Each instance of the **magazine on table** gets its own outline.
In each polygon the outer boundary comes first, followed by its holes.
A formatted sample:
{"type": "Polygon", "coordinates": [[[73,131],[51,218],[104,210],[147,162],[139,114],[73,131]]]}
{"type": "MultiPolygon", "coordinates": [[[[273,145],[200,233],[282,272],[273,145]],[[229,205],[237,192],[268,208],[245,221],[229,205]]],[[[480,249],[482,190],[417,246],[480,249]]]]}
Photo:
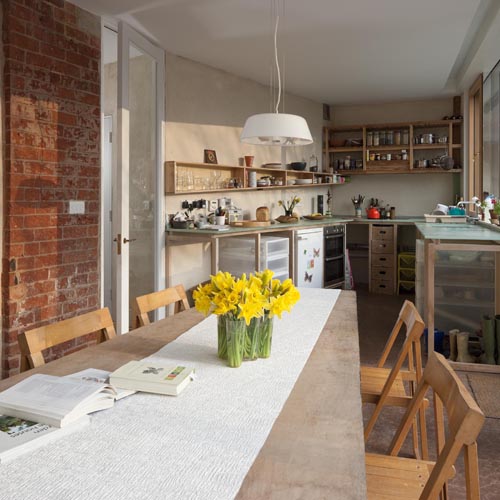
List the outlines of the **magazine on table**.
{"type": "Polygon", "coordinates": [[[16,417],[0,415],[0,463],[5,463],[19,456],[48,444],[56,440],[81,429],[89,424],[89,416],[85,415],[76,421],[61,428],[35,422],[16,417]]]}
{"type": "Polygon", "coordinates": [[[34,374],[6,390],[0,393],[0,414],[29,420],[57,427],[63,427],[76,421],[83,416],[93,412],[109,408],[114,405],[116,391],[109,384],[99,383],[89,383],[85,381],[69,377],[60,377],[42,374],[34,374]]]}
{"type": "MultiPolygon", "coordinates": [[[[83,370],[66,376],[66,377],[79,379],[87,382],[92,383],[109,384],[109,377],[111,372],[104,370],[97,369],[93,368],[89,368],[83,370]]],[[[129,390],[118,388],[113,386],[116,392],[115,400],[119,400],[135,393],[135,390],[129,390]]]]}
{"type": "Polygon", "coordinates": [[[110,381],[112,385],[118,388],[176,396],[194,379],[194,368],[170,364],[170,365],[153,362],[137,361],[131,361],[110,374],[110,381]]]}

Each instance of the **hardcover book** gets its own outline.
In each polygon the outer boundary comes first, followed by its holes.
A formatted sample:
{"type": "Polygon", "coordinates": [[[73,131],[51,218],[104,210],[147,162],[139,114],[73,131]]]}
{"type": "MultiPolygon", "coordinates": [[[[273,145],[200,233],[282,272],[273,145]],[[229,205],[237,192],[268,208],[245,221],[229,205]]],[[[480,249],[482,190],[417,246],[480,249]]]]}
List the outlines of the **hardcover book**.
{"type": "Polygon", "coordinates": [[[135,361],[131,361],[110,374],[110,383],[117,388],[141,391],[176,396],[185,388],[194,377],[194,368],[182,366],[168,365],[164,365],[153,362],[135,361]]]}
{"type": "Polygon", "coordinates": [[[15,417],[0,415],[0,463],[4,463],[13,459],[25,453],[36,449],[84,427],[89,424],[89,417],[85,416],[61,429],[59,428],[15,417]]]}
{"type": "Polygon", "coordinates": [[[109,384],[91,383],[69,377],[62,377],[40,374],[35,374],[23,380],[17,384],[0,393],[0,414],[24,419],[57,427],[62,427],[77,421],[83,416],[93,412],[113,407],[116,395],[116,391],[109,384]]]}

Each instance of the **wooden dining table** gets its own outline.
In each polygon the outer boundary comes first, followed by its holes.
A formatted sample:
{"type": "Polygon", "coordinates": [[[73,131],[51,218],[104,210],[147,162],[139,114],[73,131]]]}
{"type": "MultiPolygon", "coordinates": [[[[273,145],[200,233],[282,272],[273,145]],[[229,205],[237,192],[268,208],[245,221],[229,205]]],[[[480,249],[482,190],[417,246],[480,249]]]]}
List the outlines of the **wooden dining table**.
{"type": "MultiPolygon", "coordinates": [[[[363,428],[359,376],[359,349],[356,300],[355,292],[342,290],[303,369],[261,449],[242,483],[236,499],[366,499],[363,428]]],[[[129,361],[142,359],[158,351],[166,344],[173,341],[202,320],[203,316],[194,309],[190,309],[106,342],[84,349],[43,366],[0,381],[0,392],[36,372],[62,376],[90,367],[112,371],[129,361]]],[[[164,492],[163,498],[168,498],[168,492],[164,492]]]]}

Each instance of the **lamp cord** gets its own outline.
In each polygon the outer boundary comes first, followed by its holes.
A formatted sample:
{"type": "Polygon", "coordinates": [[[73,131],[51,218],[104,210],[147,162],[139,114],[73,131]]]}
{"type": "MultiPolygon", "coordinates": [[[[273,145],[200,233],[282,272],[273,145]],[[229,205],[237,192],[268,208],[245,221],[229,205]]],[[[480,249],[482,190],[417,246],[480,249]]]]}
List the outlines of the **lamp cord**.
{"type": "Polygon", "coordinates": [[[274,43],[275,61],[277,72],[278,86],[278,90],[277,101],[275,107],[275,113],[279,113],[279,106],[281,98],[281,79],[279,63],[277,47],[277,35],[279,20],[279,14],[276,17],[275,29],[274,34],[274,43]]]}

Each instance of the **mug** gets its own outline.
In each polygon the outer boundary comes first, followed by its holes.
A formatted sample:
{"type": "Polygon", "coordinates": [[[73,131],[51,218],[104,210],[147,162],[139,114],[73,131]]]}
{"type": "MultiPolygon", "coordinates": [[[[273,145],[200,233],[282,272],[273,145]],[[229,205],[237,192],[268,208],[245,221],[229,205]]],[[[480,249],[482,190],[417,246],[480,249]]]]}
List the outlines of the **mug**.
{"type": "Polygon", "coordinates": [[[225,225],[225,216],[217,216],[216,215],[215,220],[216,225],[225,225]]]}

